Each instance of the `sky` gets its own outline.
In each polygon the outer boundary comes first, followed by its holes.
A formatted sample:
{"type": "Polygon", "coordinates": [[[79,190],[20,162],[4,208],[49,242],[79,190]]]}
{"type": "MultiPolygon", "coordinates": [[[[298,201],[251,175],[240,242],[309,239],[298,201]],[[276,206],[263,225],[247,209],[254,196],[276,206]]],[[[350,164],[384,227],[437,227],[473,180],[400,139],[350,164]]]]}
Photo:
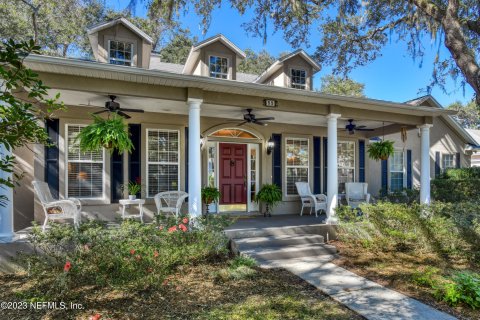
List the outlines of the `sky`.
{"type": "MultiPolygon", "coordinates": [[[[438,46],[429,39],[424,40],[425,53],[421,67],[419,60],[415,61],[408,54],[404,43],[390,42],[382,51],[382,56],[366,66],[355,69],[348,75],[351,79],[365,84],[365,95],[370,98],[398,102],[403,102],[425,94],[422,90],[430,82],[432,70],[432,64],[438,46]]],[[[241,28],[242,23],[250,21],[251,13],[247,13],[243,16],[239,15],[236,9],[232,9],[228,4],[224,4],[220,9],[215,9],[212,15],[212,22],[207,32],[204,35],[200,17],[191,10],[185,15],[180,15],[179,20],[182,28],[188,28],[200,41],[219,33],[223,34],[241,49],[250,48],[257,52],[264,49],[274,56],[278,56],[282,52],[296,50],[284,40],[281,30],[275,33],[269,32],[266,43],[260,38],[249,35],[241,28]]],[[[452,80],[447,80],[446,93],[436,86],[431,93],[444,107],[456,101],[467,102],[473,98],[473,91],[467,84],[464,89],[452,80]]],[[[310,47],[301,47],[308,53],[313,54],[320,41],[320,33],[316,30],[312,30],[310,36],[310,47]]],[[[322,70],[314,76],[314,88],[320,87],[321,77],[330,74],[332,69],[330,65],[322,65],[322,70]]],[[[125,9],[130,0],[107,0],[107,5],[119,10],[125,9]]],[[[146,0],[140,0],[135,9],[135,15],[144,17],[146,12],[146,0]]],[[[447,58],[449,54],[445,48],[440,53],[447,58]]]]}

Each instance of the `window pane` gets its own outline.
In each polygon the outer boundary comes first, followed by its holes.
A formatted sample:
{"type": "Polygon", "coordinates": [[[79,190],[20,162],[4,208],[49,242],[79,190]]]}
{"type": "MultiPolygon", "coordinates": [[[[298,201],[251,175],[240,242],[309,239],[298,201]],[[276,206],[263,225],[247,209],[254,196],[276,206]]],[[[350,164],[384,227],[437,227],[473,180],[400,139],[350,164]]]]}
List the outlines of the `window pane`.
{"type": "Polygon", "coordinates": [[[337,143],[338,171],[338,189],[339,193],[345,193],[345,182],[355,182],[355,141],[340,141],[337,143]]]}
{"type": "Polygon", "coordinates": [[[147,180],[148,185],[147,190],[147,196],[152,197],[159,192],[168,191],[174,191],[178,190],[179,164],[179,135],[178,131],[157,130],[148,130],[147,139],[147,171],[148,175],[147,180]]]}
{"type": "Polygon", "coordinates": [[[345,193],[345,183],[348,182],[354,182],[354,169],[338,169],[338,179],[339,193],[345,193]]]}
{"type": "Polygon", "coordinates": [[[306,71],[304,70],[295,69],[291,69],[291,87],[294,88],[301,89],[305,89],[306,87],[306,71]]]}
{"type": "Polygon", "coordinates": [[[308,139],[298,138],[288,138],[285,140],[286,164],[286,178],[287,176],[286,193],[288,195],[296,195],[297,193],[295,182],[308,182],[309,158],[309,144],[308,139]]]}
{"type": "Polygon", "coordinates": [[[390,186],[391,191],[399,191],[403,189],[403,172],[391,172],[391,188],[390,186]]]}
{"type": "Polygon", "coordinates": [[[75,139],[83,127],[84,126],[68,125],[67,130],[67,197],[88,198],[103,198],[103,150],[92,152],[81,153],[79,146],[79,142],[75,139]]]}
{"type": "Polygon", "coordinates": [[[401,191],[404,187],[404,155],[403,151],[394,151],[393,155],[389,158],[390,176],[390,191],[401,191]]]}

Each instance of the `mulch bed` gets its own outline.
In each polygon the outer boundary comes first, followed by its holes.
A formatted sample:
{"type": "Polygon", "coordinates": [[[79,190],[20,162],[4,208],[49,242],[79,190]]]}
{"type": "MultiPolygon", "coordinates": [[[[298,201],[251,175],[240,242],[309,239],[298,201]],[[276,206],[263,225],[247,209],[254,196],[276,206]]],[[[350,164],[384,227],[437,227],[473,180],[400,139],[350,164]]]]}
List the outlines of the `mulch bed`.
{"type": "MultiPolygon", "coordinates": [[[[82,305],[85,310],[2,310],[0,319],[88,319],[97,313],[104,319],[274,319],[364,319],[352,311],[334,301],[303,280],[283,269],[262,269],[254,267],[256,274],[252,279],[230,280],[219,280],[218,270],[226,267],[226,261],[179,268],[177,273],[169,277],[167,282],[159,289],[153,289],[131,293],[110,289],[78,287],[73,294],[77,296],[74,302],[82,305]]],[[[23,275],[1,275],[0,280],[0,301],[22,301],[20,292],[30,286],[23,275]]]]}
{"type": "Polygon", "coordinates": [[[351,246],[347,243],[335,240],[332,244],[336,246],[339,252],[339,257],[332,262],[370,280],[374,281],[384,286],[395,290],[452,315],[460,319],[480,319],[480,311],[471,309],[467,306],[452,307],[445,303],[436,299],[433,295],[433,289],[421,286],[415,283],[412,279],[412,275],[427,266],[435,267],[447,273],[453,270],[461,270],[470,268],[463,261],[446,261],[433,254],[421,254],[402,252],[380,252],[374,251],[364,248],[355,247],[351,246]]]}

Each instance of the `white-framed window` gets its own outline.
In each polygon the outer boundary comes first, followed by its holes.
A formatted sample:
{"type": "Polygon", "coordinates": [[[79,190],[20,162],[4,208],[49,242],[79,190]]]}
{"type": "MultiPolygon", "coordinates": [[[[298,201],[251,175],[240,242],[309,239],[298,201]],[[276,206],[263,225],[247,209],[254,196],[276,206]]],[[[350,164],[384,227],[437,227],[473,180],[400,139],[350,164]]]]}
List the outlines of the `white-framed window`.
{"type": "Polygon", "coordinates": [[[306,71],[301,69],[291,69],[291,86],[292,88],[301,89],[306,89],[306,71]]]}
{"type": "Polygon", "coordinates": [[[455,155],[453,154],[442,154],[442,168],[444,171],[451,168],[455,168],[455,155]]]}
{"type": "Polygon", "coordinates": [[[66,155],[67,168],[66,191],[66,197],[72,197],[86,199],[104,199],[104,163],[105,153],[104,149],[93,152],[80,152],[79,141],[75,141],[77,136],[85,125],[66,124],[66,128],[67,142],[65,155],[66,155]]]}
{"type": "Polygon", "coordinates": [[[297,193],[295,182],[309,182],[309,138],[291,138],[287,137],[285,140],[285,151],[286,155],[285,159],[286,161],[285,165],[286,171],[286,195],[297,195],[297,193]]]}
{"type": "Polygon", "coordinates": [[[355,141],[338,141],[337,145],[338,167],[338,183],[339,193],[345,193],[345,183],[355,181],[355,141]]]}
{"type": "Polygon", "coordinates": [[[179,172],[180,160],[180,134],[178,130],[154,129],[147,129],[147,147],[146,145],[147,161],[146,165],[147,183],[146,187],[148,198],[154,197],[155,194],[166,191],[178,191],[180,176],[179,172]]]}
{"type": "Polygon", "coordinates": [[[389,160],[390,187],[390,191],[394,192],[399,191],[405,188],[405,178],[404,180],[405,174],[405,153],[401,150],[395,150],[393,154],[390,156],[389,160]]]}
{"type": "Polygon", "coordinates": [[[126,42],[113,40],[109,40],[109,47],[108,51],[109,55],[109,63],[119,65],[132,66],[133,52],[133,44],[126,42]]]}
{"type": "Polygon", "coordinates": [[[209,59],[209,76],[215,78],[228,79],[228,58],[217,56],[210,56],[209,59]]]}

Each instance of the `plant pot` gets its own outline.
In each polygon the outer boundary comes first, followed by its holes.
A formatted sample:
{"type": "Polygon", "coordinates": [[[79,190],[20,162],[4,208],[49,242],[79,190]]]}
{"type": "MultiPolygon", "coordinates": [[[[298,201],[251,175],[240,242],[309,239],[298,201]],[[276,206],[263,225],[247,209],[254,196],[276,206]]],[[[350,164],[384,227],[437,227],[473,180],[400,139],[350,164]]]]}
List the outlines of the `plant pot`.
{"type": "Polygon", "coordinates": [[[129,200],[136,200],[136,195],[129,195],[129,200]]]}

